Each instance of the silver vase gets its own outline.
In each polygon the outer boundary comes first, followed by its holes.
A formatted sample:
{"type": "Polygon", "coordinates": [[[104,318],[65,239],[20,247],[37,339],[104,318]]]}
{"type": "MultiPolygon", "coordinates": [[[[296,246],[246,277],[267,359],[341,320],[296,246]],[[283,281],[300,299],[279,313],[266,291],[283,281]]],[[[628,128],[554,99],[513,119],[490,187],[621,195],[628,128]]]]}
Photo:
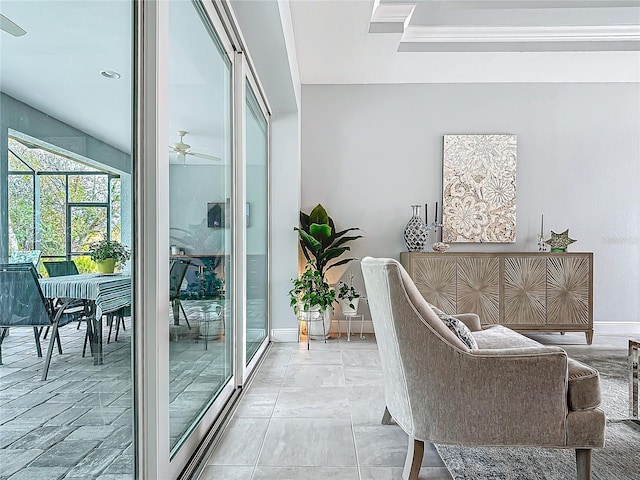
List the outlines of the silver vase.
{"type": "Polygon", "coordinates": [[[424,251],[424,248],[427,241],[428,233],[428,229],[420,215],[420,205],[412,205],[413,215],[407,224],[404,231],[404,237],[407,248],[409,252],[420,252],[424,251]]]}

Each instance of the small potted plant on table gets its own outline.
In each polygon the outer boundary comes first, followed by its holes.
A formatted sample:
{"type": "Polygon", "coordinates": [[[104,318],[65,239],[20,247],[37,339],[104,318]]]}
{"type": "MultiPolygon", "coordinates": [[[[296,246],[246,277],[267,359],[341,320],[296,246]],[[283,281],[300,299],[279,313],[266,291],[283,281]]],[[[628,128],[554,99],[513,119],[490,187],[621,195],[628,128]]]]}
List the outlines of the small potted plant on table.
{"type": "Polygon", "coordinates": [[[361,296],[360,292],[358,292],[352,284],[353,276],[351,276],[349,283],[350,284],[340,281],[337,287],[337,297],[341,307],[342,312],[344,316],[353,316],[357,314],[359,304],[359,300],[361,296]]]}
{"type": "Polygon", "coordinates": [[[91,258],[96,264],[99,273],[113,273],[116,267],[122,267],[126,261],[130,259],[131,256],[129,248],[119,242],[105,239],[99,242],[94,243],[90,245],[89,254],[91,258]]]}

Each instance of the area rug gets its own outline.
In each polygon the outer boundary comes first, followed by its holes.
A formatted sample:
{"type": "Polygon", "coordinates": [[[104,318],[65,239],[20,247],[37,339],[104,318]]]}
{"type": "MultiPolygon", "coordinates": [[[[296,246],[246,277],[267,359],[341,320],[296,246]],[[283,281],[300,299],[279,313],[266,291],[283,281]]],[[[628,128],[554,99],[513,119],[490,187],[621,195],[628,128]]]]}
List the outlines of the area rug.
{"type": "MultiPolygon", "coordinates": [[[[640,425],[628,420],[628,388],[626,355],[618,351],[595,351],[588,355],[570,355],[574,358],[592,366],[600,372],[603,401],[601,407],[607,415],[605,448],[594,450],[592,456],[592,480],[623,480],[640,479],[640,425]]],[[[435,445],[454,480],[567,480],[576,478],[575,450],[571,449],[517,448],[509,447],[468,447],[445,445],[435,445]]]]}

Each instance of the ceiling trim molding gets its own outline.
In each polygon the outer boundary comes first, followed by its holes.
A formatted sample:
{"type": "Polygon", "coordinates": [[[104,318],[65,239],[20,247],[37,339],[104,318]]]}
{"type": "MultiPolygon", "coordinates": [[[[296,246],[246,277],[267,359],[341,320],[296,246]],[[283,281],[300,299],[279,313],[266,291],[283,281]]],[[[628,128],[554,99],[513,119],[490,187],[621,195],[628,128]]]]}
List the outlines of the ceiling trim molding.
{"type": "Polygon", "coordinates": [[[416,1],[399,2],[389,3],[384,3],[384,0],[375,0],[369,25],[369,33],[403,33],[408,26],[416,6],[416,1]]]}
{"type": "Polygon", "coordinates": [[[581,7],[590,8],[607,8],[630,7],[637,7],[639,3],[638,0],[580,0],[579,2],[575,0],[520,0],[515,2],[512,0],[449,0],[441,5],[445,8],[452,9],[548,9],[571,8],[581,7]]]}
{"type": "Polygon", "coordinates": [[[406,28],[402,36],[398,50],[402,52],[437,51],[610,51],[640,51],[640,25],[612,25],[610,26],[534,26],[519,27],[505,26],[411,26],[406,28]]]}

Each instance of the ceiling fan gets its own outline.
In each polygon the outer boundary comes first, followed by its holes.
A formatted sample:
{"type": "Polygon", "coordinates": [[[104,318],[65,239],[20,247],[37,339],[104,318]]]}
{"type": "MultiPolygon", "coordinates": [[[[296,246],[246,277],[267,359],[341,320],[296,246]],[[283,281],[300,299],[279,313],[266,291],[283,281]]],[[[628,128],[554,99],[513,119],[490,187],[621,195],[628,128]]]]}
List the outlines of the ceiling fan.
{"type": "Polygon", "coordinates": [[[182,163],[186,165],[186,158],[188,155],[201,158],[208,160],[215,161],[221,161],[222,159],[218,157],[198,152],[191,151],[191,146],[183,141],[184,136],[189,132],[178,130],[179,141],[169,146],[169,148],[177,154],[178,161],[182,161],[182,163]]]}
{"type": "Polygon", "coordinates": [[[7,17],[4,15],[0,14],[0,30],[4,31],[8,33],[13,36],[17,37],[25,35],[26,31],[7,17]]]}

